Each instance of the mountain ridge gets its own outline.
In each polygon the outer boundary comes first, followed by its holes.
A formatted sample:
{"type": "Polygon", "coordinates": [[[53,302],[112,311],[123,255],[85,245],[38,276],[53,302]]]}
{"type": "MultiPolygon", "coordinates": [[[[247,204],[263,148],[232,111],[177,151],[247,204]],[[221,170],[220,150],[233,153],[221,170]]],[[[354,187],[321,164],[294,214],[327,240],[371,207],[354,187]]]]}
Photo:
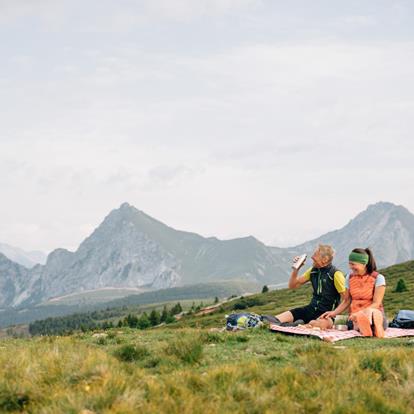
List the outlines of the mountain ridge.
{"type": "Polygon", "coordinates": [[[348,252],[355,247],[372,247],[379,266],[384,267],[414,258],[414,216],[405,207],[386,202],[379,202],[370,205],[341,228],[296,246],[284,248],[266,245],[254,237],[250,236],[227,240],[221,240],[215,237],[204,237],[196,233],[177,230],[155,219],[127,203],[123,203],[118,209],[112,210],[74,252],[60,248],[54,250],[49,254],[45,265],[37,265],[30,269],[23,269],[3,260],[0,276],[4,286],[0,293],[0,308],[29,306],[46,301],[53,297],[108,287],[154,290],[201,283],[211,283],[237,279],[257,285],[285,283],[288,278],[291,260],[294,255],[306,252],[309,256],[319,243],[332,244],[338,252],[334,264],[346,271],[348,252]]]}

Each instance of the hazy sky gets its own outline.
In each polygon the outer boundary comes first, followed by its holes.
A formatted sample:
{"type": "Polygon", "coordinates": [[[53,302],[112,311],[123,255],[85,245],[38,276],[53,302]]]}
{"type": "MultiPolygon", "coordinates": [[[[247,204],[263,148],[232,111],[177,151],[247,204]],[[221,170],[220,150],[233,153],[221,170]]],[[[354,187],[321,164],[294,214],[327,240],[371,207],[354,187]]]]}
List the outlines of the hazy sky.
{"type": "Polygon", "coordinates": [[[414,45],[414,1],[266,0],[0,0],[0,241],[28,249],[75,248],[111,211],[125,201],[173,227],[228,239],[251,234],[269,244],[284,246],[298,243],[346,224],[352,217],[372,203],[381,200],[402,204],[414,212],[414,45]]]}

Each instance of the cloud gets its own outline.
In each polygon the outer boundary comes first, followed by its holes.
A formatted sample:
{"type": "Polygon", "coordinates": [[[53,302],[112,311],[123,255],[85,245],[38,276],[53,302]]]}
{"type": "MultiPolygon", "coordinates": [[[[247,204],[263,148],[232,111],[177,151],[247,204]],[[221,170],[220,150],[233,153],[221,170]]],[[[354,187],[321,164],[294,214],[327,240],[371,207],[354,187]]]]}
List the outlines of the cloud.
{"type": "Polygon", "coordinates": [[[65,18],[70,10],[70,3],[66,1],[40,0],[0,0],[0,24],[12,25],[17,24],[28,19],[34,19],[51,27],[56,28],[64,22],[65,18]]]}
{"type": "Polygon", "coordinates": [[[3,32],[11,41],[2,46],[3,63],[0,73],[2,120],[0,138],[0,180],[5,203],[0,204],[0,241],[30,249],[64,246],[74,248],[111,209],[127,201],[172,226],[224,238],[252,234],[271,244],[276,240],[293,244],[343,224],[355,213],[381,198],[414,207],[410,188],[414,175],[411,161],[414,100],[414,60],[412,35],[401,14],[394,12],[391,25],[385,9],[365,6],[352,10],[350,6],[322,7],[325,2],[288,4],[268,1],[176,1],[108,2],[62,2],[31,2],[27,1],[1,2],[3,32]],[[403,26],[385,41],[381,36],[398,21],[403,26]],[[47,13],[50,24],[38,25],[47,13]]]}
{"type": "Polygon", "coordinates": [[[220,16],[236,12],[248,12],[250,9],[259,7],[264,3],[260,0],[176,0],[173,2],[166,0],[146,0],[143,7],[149,15],[153,17],[155,16],[163,18],[181,21],[186,21],[204,16],[220,16]]]}

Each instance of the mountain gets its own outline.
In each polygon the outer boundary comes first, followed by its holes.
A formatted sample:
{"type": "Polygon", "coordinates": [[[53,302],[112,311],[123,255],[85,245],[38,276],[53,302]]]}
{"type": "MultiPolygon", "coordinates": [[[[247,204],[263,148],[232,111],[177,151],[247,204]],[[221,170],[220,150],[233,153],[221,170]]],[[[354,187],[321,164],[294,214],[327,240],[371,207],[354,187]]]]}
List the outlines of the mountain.
{"type": "Polygon", "coordinates": [[[253,237],[222,241],[216,238],[205,238],[197,234],[176,230],[154,219],[124,202],[120,208],[112,211],[89,237],[83,241],[75,253],[60,248],[50,253],[44,266],[38,265],[30,270],[31,284],[26,297],[18,296],[12,306],[28,306],[56,297],[74,293],[111,287],[122,288],[138,288],[150,290],[200,283],[205,283],[237,279],[248,281],[255,285],[259,284],[283,282],[286,274],[286,267],[282,255],[283,249],[269,248],[253,237]]]}
{"type": "Polygon", "coordinates": [[[358,247],[371,248],[377,261],[377,265],[381,268],[407,261],[414,258],[414,215],[404,207],[387,202],[379,202],[370,206],[359,214],[341,229],[330,232],[320,237],[292,248],[295,253],[304,252],[311,253],[319,243],[333,245],[336,251],[335,265],[345,271],[348,269],[348,256],[352,249],[358,247]]]}
{"type": "Polygon", "coordinates": [[[38,264],[46,264],[47,255],[40,251],[30,251],[28,252],[22,249],[8,245],[9,244],[0,243],[0,253],[1,253],[14,262],[26,267],[27,268],[31,268],[38,264]]]}
{"type": "Polygon", "coordinates": [[[26,268],[10,260],[0,252],[0,309],[9,307],[17,302],[25,300],[28,293],[31,282],[30,271],[26,268]]]}
{"type": "Polygon", "coordinates": [[[289,248],[268,247],[252,236],[230,240],[220,240],[214,237],[206,238],[194,233],[175,230],[126,203],[111,212],[87,239],[83,241],[74,253],[60,248],[50,253],[45,265],[37,265],[29,270],[3,257],[3,264],[0,270],[0,307],[26,307],[64,296],[102,289],[126,289],[155,290],[183,286],[237,280],[248,282],[253,286],[285,283],[289,276],[291,259],[294,255],[305,252],[310,255],[319,243],[333,244],[338,253],[334,264],[343,269],[347,270],[347,256],[354,247],[372,247],[380,268],[414,258],[414,216],[404,207],[381,202],[370,206],[342,228],[300,245],[289,248]]]}

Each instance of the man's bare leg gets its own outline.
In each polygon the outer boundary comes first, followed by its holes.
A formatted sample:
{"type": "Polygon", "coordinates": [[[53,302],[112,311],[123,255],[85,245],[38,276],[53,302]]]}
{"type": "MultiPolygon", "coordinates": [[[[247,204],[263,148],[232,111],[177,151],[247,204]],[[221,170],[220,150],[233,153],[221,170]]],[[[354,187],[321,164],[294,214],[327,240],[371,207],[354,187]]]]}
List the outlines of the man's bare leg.
{"type": "Polygon", "coordinates": [[[280,314],[275,316],[281,323],[286,323],[286,322],[290,323],[295,321],[294,320],[292,313],[290,311],[286,311],[280,314]]]}

